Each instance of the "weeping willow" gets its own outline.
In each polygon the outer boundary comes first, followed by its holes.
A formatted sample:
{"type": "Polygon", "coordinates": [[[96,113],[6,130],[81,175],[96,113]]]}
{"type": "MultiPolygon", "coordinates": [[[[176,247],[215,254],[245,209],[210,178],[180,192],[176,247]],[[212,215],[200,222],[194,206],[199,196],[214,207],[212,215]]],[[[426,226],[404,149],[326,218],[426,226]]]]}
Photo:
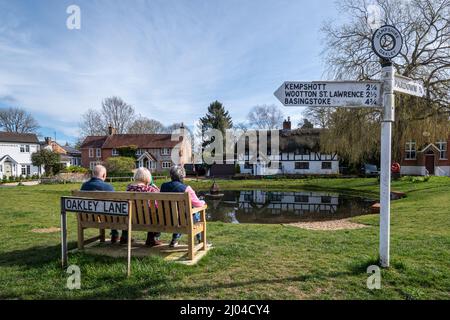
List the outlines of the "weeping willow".
{"type": "MultiPolygon", "coordinates": [[[[328,129],[321,136],[321,148],[326,152],[337,152],[343,160],[353,163],[360,163],[369,159],[380,158],[382,109],[360,109],[341,108],[335,110],[330,116],[328,122],[328,129]]],[[[393,161],[400,162],[403,156],[405,144],[409,141],[415,141],[419,150],[428,144],[443,140],[447,141],[450,134],[450,121],[448,115],[436,113],[432,115],[428,114],[433,105],[423,99],[396,94],[396,118],[393,128],[392,155],[393,161]]]]}

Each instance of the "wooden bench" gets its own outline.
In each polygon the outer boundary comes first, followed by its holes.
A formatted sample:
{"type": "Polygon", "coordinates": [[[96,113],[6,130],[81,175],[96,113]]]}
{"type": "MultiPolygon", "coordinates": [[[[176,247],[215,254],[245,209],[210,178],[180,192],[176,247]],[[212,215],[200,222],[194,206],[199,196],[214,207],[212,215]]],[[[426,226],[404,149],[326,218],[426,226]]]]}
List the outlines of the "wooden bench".
{"type": "MultiPolygon", "coordinates": [[[[192,261],[199,250],[207,251],[206,232],[206,205],[199,208],[192,208],[191,201],[188,193],[145,193],[123,192],[96,192],[74,191],[71,194],[76,197],[101,200],[122,201],[128,201],[130,205],[131,227],[131,231],[159,232],[170,233],[177,233],[187,235],[188,247],[188,259],[192,261]],[[201,232],[201,243],[195,246],[195,236],[201,232]],[[200,213],[200,222],[194,222],[193,217],[194,213],[200,213]]],[[[128,217],[110,216],[104,214],[86,213],[77,213],[78,229],[78,248],[81,249],[88,243],[99,240],[105,242],[105,229],[125,230],[129,230],[128,217]],[[84,230],[89,228],[100,229],[100,235],[94,238],[85,240],[84,234],[84,230]]],[[[129,238],[131,238],[131,232],[129,232],[129,238]]]]}

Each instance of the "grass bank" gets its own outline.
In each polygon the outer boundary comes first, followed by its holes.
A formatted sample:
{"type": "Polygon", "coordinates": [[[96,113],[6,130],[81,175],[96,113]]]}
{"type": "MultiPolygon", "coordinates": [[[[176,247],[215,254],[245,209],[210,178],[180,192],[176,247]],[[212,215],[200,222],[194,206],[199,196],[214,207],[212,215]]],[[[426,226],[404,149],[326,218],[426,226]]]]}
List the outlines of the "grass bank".
{"type": "MultiPolygon", "coordinates": [[[[66,288],[67,274],[60,269],[60,245],[59,233],[33,234],[32,229],[59,227],[59,199],[80,185],[58,185],[0,188],[0,231],[3,236],[0,248],[0,298],[7,299],[97,299],[102,298],[127,299],[450,299],[450,178],[433,178],[427,182],[399,181],[393,183],[393,189],[406,192],[409,197],[392,203],[391,242],[392,268],[382,271],[382,290],[373,291],[366,289],[367,267],[377,262],[378,246],[378,215],[364,216],[351,220],[368,225],[365,229],[336,231],[311,231],[277,225],[235,225],[214,222],[208,225],[209,238],[215,247],[198,265],[191,267],[166,262],[156,257],[132,260],[133,275],[129,278],[125,277],[125,260],[76,253],[69,256],[69,262],[80,266],[82,274],[82,289],[71,291],[66,288]]],[[[303,180],[217,181],[222,189],[316,190],[323,189],[369,195],[378,197],[378,182],[374,179],[309,179],[303,180]]],[[[75,248],[75,220],[72,214],[69,218],[69,245],[75,248]]],[[[195,189],[209,189],[211,181],[188,181],[195,189]]],[[[115,190],[124,190],[126,183],[116,183],[115,190]]]]}

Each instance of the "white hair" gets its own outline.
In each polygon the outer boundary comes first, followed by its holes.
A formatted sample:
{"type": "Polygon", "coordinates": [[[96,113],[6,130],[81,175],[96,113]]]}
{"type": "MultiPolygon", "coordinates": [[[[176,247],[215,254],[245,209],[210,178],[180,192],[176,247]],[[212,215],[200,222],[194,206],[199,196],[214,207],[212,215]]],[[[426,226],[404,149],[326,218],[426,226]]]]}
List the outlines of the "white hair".
{"type": "Polygon", "coordinates": [[[106,177],[106,168],[102,165],[96,165],[93,170],[93,176],[98,178],[102,178],[104,174],[106,177]]]}
{"type": "Polygon", "coordinates": [[[151,173],[147,168],[141,167],[137,169],[134,175],[134,180],[139,182],[143,182],[147,184],[151,183],[152,177],[151,173]]]}
{"type": "Polygon", "coordinates": [[[183,181],[184,177],[185,179],[186,174],[185,170],[183,166],[176,165],[172,167],[171,166],[170,172],[171,180],[174,181],[183,181]]]}

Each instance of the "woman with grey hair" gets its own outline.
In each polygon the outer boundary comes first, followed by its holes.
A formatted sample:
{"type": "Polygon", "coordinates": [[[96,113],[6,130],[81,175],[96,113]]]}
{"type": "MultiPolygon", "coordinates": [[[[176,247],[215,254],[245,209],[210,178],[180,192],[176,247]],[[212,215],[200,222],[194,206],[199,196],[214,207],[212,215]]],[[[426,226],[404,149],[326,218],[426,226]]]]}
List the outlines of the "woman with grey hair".
{"type": "MultiPolygon", "coordinates": [[[[141,167],[136,170],[134,177],[134,182],[128,185],[126,191],[129,192],[160,192],[159,188],[153,183],[153,179],[151,173],[147,168],[141,167]]],[[[147,236],[146,245],[151,247],[160,245],[162,244],[159,238],[161,234],[160,233],[148,232],[147,236]]],[[[128,237],[128,232],[125,230],[122,231],[122,236],[120,239],[120,244],[126,244],[128,237]]]]}
{"type": "MultiPolygon", "coordinates": [[[[190,195],[191,201],[193,207],[201,207],[205,205],[205,202],[199,199],[194,191],[191,187],[184,184],[183,181],[186,175],[185,170],[182,166],[173,166],[170,171],[171,182],[163,183],[161,187],[161,192],[176,193],[186,193],[186,192],[190,195]]],[[[176,247],[180,238],[181,238],[181,234],[173,234],[171,243],[170,244],[171,247],[176,247]]],[[[200,221],[200,213],[196,213],[194,216],[194,222],[200,221]]],[[[201,239],[201,235],[197,233],[197,239],[200,243],[201,239]]]]}

